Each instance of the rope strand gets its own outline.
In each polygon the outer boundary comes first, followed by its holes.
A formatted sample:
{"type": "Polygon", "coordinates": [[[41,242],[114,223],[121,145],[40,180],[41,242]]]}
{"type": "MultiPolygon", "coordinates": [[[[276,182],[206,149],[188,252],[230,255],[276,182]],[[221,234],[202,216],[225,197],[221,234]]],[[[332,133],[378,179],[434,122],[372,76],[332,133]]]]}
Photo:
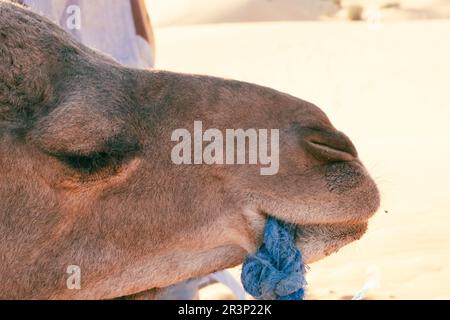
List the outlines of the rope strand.
{"type": "Polygon", "coordinates": [[[257,252],[253,255],[248,255],[244,262],[241,276],[241,280],[246,291],[258,300],[303,300],[306,286],[305,273],[305,268],[300,250],[295,246],[295,226],[278,220],[270,216],[266,223],[263,243],[257,252]]]}

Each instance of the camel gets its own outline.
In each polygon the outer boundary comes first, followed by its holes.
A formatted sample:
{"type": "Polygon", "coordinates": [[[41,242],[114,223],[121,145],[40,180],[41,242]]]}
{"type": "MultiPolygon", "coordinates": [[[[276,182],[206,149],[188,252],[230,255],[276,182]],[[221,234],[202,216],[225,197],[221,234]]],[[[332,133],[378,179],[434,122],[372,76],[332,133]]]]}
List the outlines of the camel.
{"type": "Polygon", "coordinates": [[[138,298],[144,295],[157,298],[159,292],[175,283],[241,264],[246,256],[260,246],[265,219],[269,216],[297,225],[296,243],[308,264],[321,259],[364,235],[370,218],[379,208],[379,193],[376,185],[363,165],[351,140],[333,126],[323,111],[313,104],[269,88],[233,80],[156,70],[150,71],[127,68],[108,57],[76,42],[50,21],[20,6],[4,0],[0,0],[0,277],[0,299],[111,299],[123,297],[138,298]],[[279,168],[275,175],[261,175],[257,166],[246,163],[234,165],[218,164],[177,165],[171,161],[172,133],[179,128],[190,128],[195,121],[202,121],[205,127],[221,129],[279,129],[279,168]],[[68,268],[74,266],[81,272],[79,287],[68,286],[68,268]]]}

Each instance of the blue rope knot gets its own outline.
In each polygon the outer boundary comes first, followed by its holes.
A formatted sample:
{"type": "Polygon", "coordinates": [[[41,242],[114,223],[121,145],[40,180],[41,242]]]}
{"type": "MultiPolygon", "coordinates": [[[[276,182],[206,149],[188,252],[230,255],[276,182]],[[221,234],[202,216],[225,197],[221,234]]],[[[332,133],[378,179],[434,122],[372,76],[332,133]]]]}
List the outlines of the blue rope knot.
{"type": "Polygon", "coordinates": [[[241,276],[241,280],[246,291],[257,299],[264,300],[302,300],[304,296],[306,284],[305,275],[305,268],[300,250],[295,246],[295,226],[278,220],[274,218],[269,217],[266,223],[264,234],[263,244],[255,254],[247,256],[244,262],[241,276]]]}

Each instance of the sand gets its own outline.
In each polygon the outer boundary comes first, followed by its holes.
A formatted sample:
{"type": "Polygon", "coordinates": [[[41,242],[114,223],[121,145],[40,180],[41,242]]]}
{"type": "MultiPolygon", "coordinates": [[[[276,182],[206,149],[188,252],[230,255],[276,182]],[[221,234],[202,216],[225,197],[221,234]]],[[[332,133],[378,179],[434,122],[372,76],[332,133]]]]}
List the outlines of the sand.
{"type": "MultiPolygon", "coordinates": [[[[157,52],[157,68],[175,71],[198,73],[238,79],[272,87],[315,103],[327,113],[336,127],[347,133],[355,143],[362,159],[380,187],[382,198],[381,208],[371,221],[369,231],[361,240],[342,249],[337,253],[310,266],[308,299],[348,299],[365,283],[368,268],[378,268],[382,274],[380,286],[368,293],[367,299],[450,299],[450,169],[450,45],[450,20],[384,22],[377,28],[369,28],[365,22],[276,22],[217,24],[156,28],[157,52]]],[[[202,291],[201,298],[230,298],[229,292],[218,284],[202,291]]],[[[239,267],[231,271],[239,278],[239,267]]]]}

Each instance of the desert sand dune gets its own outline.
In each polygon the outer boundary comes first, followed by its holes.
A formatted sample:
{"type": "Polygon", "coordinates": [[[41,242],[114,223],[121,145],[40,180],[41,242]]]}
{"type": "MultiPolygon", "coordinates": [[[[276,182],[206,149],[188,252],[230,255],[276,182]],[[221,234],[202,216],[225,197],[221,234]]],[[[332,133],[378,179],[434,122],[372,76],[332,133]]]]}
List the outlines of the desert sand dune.
{"type": "MultiPolygon", "coordinates": [[[[450,140],[450,90],[450,41],[444,41],[450,33],[450,20],[382,23],[376,30],[370,29],[365,22],[315,22],[232,24],[163,28],[156,30],[158,48],[157,67],[175,71],[207,74],[238,79],[269,86],[313,102],[324,109],[337,127],[345,131],[357,145],[362,159],[378,182],[383,197],[381,209],[371,222],[368,233],[360,240],[326,259],[311,265],[309,277],[309,299],[348,299],[361,287],[367,276],[368,267],[378,268],[382,274],[380,287],[369,292],[368,299],[450,299],[450,235],[448,231],[450,220],[450,140]]],[[[201,298],[227,298],[227,290],[218,285],[202,291],[201,298]]],[[[239,277],[239,268],[232,271],[239,277]]]]}
{"type": "MultiPolygon", "coordinates": [[[[446,19],[450,18],[450,1],[446,0],[342,0],[341,5],[344,9],[353,6],[361,6],[366,12],[362,17],[367,19],[367,11],[377,7],[378,8],[384,20],[412,20],[435,19],[446,19]]],[[[338,14],[335,16],[339,16],[339,12],[338,14]]]]}
{"type": "Polygon", "coordinates": [[[361,19],[367,20],[375,9],[376,14],[380,14],[384,20],[406,20],[450,18],[450,0],[444,0],[225,0],[146,0],[153,23],[158,27],[183,25],[240,22],[283,21],[327,20],[331,19],[344,20],[349,19],[348,11],[356,7],[361,9],[361,19]]]}
{"type": "Polygon", "coordinates": [[[302,0],[192,0],[172,0],[168,1],[154,0],[147,0],[147,4],[153,20],[157,26],[162,26],[234,22],[278,21],[295,20],[315,20],[327,15],[331,15],[337,12],[338,8],[332,1],[302,0]]]}

